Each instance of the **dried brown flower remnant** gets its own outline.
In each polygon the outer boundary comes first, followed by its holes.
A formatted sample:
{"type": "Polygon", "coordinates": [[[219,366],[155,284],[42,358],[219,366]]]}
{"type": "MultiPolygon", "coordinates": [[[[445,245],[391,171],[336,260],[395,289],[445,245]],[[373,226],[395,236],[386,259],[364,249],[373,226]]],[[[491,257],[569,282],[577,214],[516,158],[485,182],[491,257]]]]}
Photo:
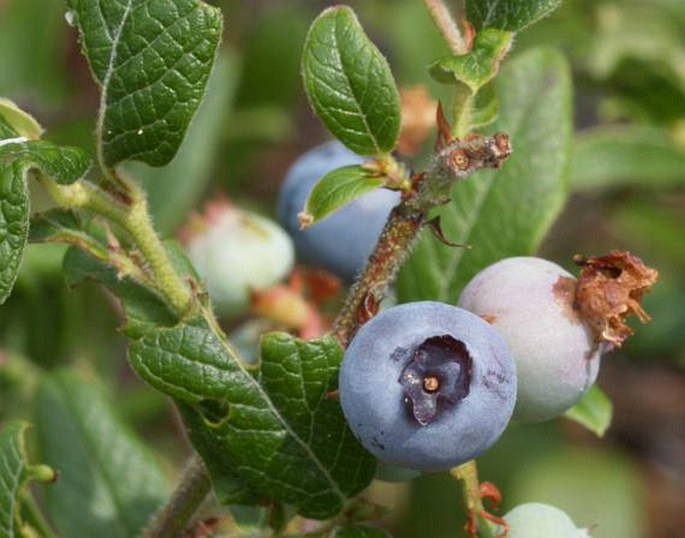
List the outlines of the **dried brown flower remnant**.
{"type": "Polygon", "coordinates": [[[604,256],[585,258],[579,255],[574,257],[574,262],[582,268],[578,279],[575,302],[580,315],[593,330],[598,342],[606,342],[616,347],[620,347],[627,337],[633,334],[632,329],[624,323],[627,316],[634,313],[643,324],[651,319],[639,303],[644,295],[658,280],[658,271],[644,264],[640,258],[627,252],[615,250],[604,256]]]}
{"type": "Polygon", "coordinates": [[[397,150],[403,156],[414,156],[419,153],[423,144],[428,137],[431,130],[435,125],[435,111],[437,104],[431,97],[424,86],[419,85],[401,90],[400,94],[402,117],[401,132],[397,150]]]}

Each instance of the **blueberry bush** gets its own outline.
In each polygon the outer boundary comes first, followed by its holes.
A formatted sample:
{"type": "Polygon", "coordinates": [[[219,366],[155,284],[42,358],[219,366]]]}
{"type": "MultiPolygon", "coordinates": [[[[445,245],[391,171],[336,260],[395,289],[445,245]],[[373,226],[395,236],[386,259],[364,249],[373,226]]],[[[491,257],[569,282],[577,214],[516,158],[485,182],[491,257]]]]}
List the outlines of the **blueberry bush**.
{"type": "Polygon", "coordinates": [[[678,2],[626,3],[548,0],[381,0],[370,2],[245,2],[188,0],[0,0],[0,537],[339,537],[669,538],[682,531],[682,454],[685,261],[682,239],[685,162],[685,81],[682,70],[685,11],[678,2]]]}

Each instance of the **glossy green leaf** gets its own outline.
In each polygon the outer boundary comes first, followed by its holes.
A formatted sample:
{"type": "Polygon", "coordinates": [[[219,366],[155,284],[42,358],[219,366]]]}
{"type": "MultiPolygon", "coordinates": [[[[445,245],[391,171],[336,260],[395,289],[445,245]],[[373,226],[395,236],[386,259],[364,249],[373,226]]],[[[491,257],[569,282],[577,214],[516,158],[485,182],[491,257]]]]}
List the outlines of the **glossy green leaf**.
{"type": "Polygon", "coordinates": [[[462,287],[480,269],[504,257],[533,254],[564,203],[572,132],[571,87],[568,67],[563,57],[554,51],[537,49],[523,54],[506,66],[496,81],[501,110],[495,128],[510,135],[514,152],[500,170],[481,171],[454,187],[451,202],[439,210],[443,232],[449,240],[472,245],[470,249],[448,247],[425,231],[408,261],[400,271],[397,285],[398,297],[401,302],[426,299],[455,303],[462,287]]]}
{"type": "Polygon", "coordinates": [[[0,305],[6,300],[12,289],[18,274],[20,264],[27,239],[29,216],[29,196],[26,181],[26,171],[18,161],[3,161],[3,148],[0,146],[0,262],[0,305]]]}
{"type": "Polygon", "coordinates": [[[21,495],[28,481],[33,478],[47,483],[55,478],[55,472],[47,466],[29,464],[25,446],[25,431],[29,427],[26,422],[18,421],[5,423],[0,430],[0,536],[8,538],[18,538],[25,535],[22,531],[23,524],[20,515],[21,495]]]}
{"type": "Polygon", "coordinates": [[[113,405],[103,393],[93,379],[83,378],[71,372],[63,371],[48,375],[39,387],[36,402],[36,428],[41,452],[45,460],[60,471],[58,482],[46,492],[45,505],[52,521],[62,535],[72,538],[126,538],[138,535],[151,516],[167,498],[169,491],[168,483],[157,459],[118,416],[113,405]]]}
{"type": "Polygon", "coordinates": [[[512,43],[513,33],[494,29],[486,29],[477,33],[471,51],[465,55],[459,56],[452,55],[435,61],[429,68],[430,74],[440,82],[451,84],[458,83],[464,84],[470,89],[471,93],[475,95],[481,87],[494,78],[498,72],[501,61],[508,51],[512,43]]]}
{"type": "MultiPolygon", "coordinates": [[[[29,224],[29,198],[27,181],[30,172],[36,170],[50,176],[58,182],[64,184],[72,183],[84,175],[90,166],[90,161],[82,151],[75,148],[62,147],[40,140],[27,140],[22,137],[0,140],[0,304],[6,300],[14,284],[27,240],[29,224]]],[[[8,126],[0,117],[0,126],[4,126],[4,133],[10,133],[8,126]]]]}
{"type": "Polygon", "coordinates": [[[585,394],[580,401],[565,413],[564,416],[580,424],[594,433],[599,437],[603,437],[611,422],[613,414],[613,406],[610,400],[607,396],[597,385],[593,385],[585,394]]]}
{"type": "Polygon", "coordinates": [[[343,351],[332,337],[304,342],[284,333],[272,333],[264,336],[262,344],[261,371],[248,370],[227,342],[214,333],[203,318],[199,318],[168,329],[159,329],[132,343],[129,349],[130,362],[141,377],[154,387],[178,400],[192,440],[212,474],[215,490],[222,501],[246,504],[270,500],[294,505],[302,515],[314,518],[328,518],[339,512],[347,500],[367,486],[375,472],[375,461],[359,444],[347,426],[338,401],[328,395],[337,388],[337,374],[343,351]]]}
{"type": "Polygon", "coordinates": [[[665,187],[685,184],[685,149],[679,147],[667,131],[655,128],[631,126],[597,128],[581,133],[576,140],[571,168],[570,183],[571,189],[588,189],[637,184],[647,186],[665,187]]]}
{"type": "Polygon", "coordinates": [[[548,15],[561,5],[561,0],[466,0],[467,18],[477,29],[488,28],[495,28],[510,31],[518,31],[532,24],[541,18],[548,15]]]}
{"type": "Polygon", "coordinates": [[[336,6],[324,10],[312,24],[304,46],[302,66],[305,88],[313,109],[331,133],[353,151],[361,155],[378,155],[391,151],[396,144],[399,135],[400,123],[399,95],[387,61],[365,34],[354,12],[347,6],[336,6]]]}
{"type": "Polygon", "coordinates": [[[305,218],[308,226],[321,220],[363,195],[384,185],[385,179],[378,177],[370,177],[368,172],[362,166],[354,165],[339,168],[325,175],[314,187],[309,195],[304,208],[305,218]]]}
{"type": "Polygon", "coordinates": [[[219,9],[196,0],[68,0],[70,15],[79,28],[82,48],[96,80],[103,87],[98,132],[104,162],[108,167],[129,159],[142,161],[155,166],[164,165],[172,159],[182,141],[189,123],[202,99],[221,36],[222,20],[219,9]]]}

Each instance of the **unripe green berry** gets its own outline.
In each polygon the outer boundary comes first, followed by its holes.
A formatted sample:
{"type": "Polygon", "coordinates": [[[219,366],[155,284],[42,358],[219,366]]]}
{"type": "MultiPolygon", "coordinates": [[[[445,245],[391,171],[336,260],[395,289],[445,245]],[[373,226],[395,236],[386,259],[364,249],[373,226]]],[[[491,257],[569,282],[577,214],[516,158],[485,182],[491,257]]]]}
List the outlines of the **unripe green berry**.
{"type": "Polygon", "coordinates": [[[211,205],[202,217],[195,217],[185,228],[183,238],[189,257],[201,278],[205,281],[212,302],[217,313],[222,316],[235,316],[245,311],[249,305],[251,291],[263,290],[276,284],[291,272],[294,261],[294,250],[291,239],[279,225],[270,219],[236,207],[225,202],[219,202],[211,205]]]}
{"type": "Polygon", "coordinates": [[[506,538],[591,538],[587,529],[579,529],[565,512],[553,506],[541,503],[526,503],[516,507],[503,517],[510,527],[506,538]]]}

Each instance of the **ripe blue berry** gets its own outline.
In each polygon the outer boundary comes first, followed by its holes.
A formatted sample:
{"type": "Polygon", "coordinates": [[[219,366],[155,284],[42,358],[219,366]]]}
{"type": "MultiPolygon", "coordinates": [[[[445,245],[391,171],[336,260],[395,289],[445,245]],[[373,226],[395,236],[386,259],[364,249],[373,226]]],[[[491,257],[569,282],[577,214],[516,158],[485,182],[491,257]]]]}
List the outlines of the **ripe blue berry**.
{"type": "Polygon", "coordinates": [[[517,365],[518,391],[514,420],[530,422],[544,421],[558,416],[573,406],[595,381],[600,363],[600,353],[595,344],[592,332],[581,320],[573,306],[575,293],[575,278],[561,267],[551,262],[536,257],[514,257],[497,262],[478,273],[464,289],[458,303],[461,307],[486,318],[508,343],[517,365]]]}
{"type": "Polygon", "coordinates": [[[516,507],[503,517],[509,526],[508,538],[590,538],[589,532],[585,529],[578,529],[569,516],[561,510],[552,506],[540,503],[526,503],[516,507]]]}
{"type": "Polygon", "coordinates": [[[280,194],[277,209],[278,219],[294,240],[298,259],[307,264],[326,269],[347,282],[351,282],[364,266],[381,232],[390,211],[399,202],[399,193],[383,189],[370,192],[305,230],[301,230],[297,214],[302,211],[311,190],[318,181],[329,172],[343,166],[363,164],[364,158],[352,152],[338,141],[332,141],[318,146],[301,156],[287,172],[280,194]]]}
{"type": "Polygon", "coordinates": [[[516,388],[515,366],[510,352],[501,337],[482,319],[457,307],[435,302],[426,301],[404,304],[387,309],[360,328],[346,351],[340,371],[339,389],[342,408],[350,427],[362,444],[381,461],[409,469],[432,471],[448,469],[476,457],[493,445],[506,427],[514,407],[516,388]]]}

